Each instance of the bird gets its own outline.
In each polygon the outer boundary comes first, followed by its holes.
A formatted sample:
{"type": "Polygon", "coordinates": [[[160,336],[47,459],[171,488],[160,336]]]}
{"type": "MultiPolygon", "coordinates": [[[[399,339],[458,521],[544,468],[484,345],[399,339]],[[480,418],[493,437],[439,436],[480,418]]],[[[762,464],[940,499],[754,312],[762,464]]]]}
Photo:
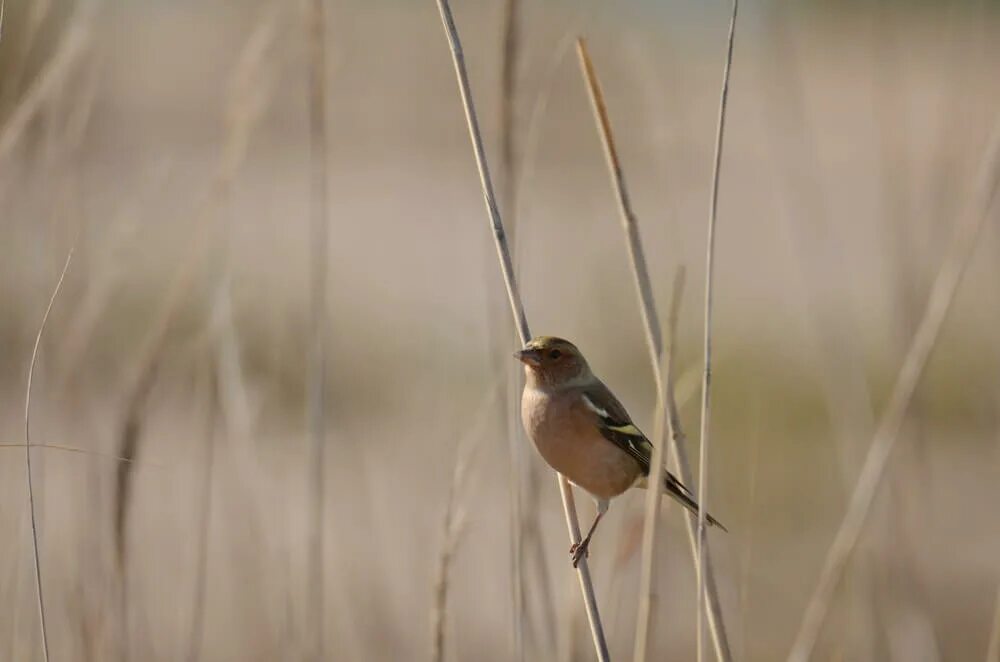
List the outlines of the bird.
{"type": "MultiPolygon", "coordinates": [[[[634,423],[625,408],[606,385],[594,374],[580,350],[570,341],[558,337],[540,336],[532,339],[513,356],[524,364],[525,380],[521,406],[522,421],[527,434],[544,460],[573,484],[587,492],[596,501],[597,513],[585,537],[569,549],[574,568],[588,552],[590,542],[612,499],[632,488],[646,488],[651,465],[652,444],[634,423]]],[[[700,510],[693,494],[675,475],[666,470],[663,490],[694,514],[700,510]]],[[[726,530],[713,516],[706,514],[707,524],[726,530]]]]}

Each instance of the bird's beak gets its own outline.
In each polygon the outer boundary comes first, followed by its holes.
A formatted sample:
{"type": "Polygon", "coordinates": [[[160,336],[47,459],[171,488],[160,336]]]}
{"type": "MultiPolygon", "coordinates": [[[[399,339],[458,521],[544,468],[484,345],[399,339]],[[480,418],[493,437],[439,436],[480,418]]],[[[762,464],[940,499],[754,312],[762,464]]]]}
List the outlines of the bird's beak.
{"type": "Polygon", "coordinates": [[[540,352],[536,349],[528,349],[526,348],[514,353],[514,357],[523,363],[530,366],[537,367],[541,365],[541,357],[540,352]]]}

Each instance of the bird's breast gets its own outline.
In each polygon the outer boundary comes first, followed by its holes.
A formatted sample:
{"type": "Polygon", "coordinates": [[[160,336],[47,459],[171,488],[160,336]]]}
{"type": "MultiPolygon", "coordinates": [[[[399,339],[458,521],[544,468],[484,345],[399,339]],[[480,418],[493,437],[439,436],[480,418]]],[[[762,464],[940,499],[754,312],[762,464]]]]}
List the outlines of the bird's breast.
{"type": "Polygon", "coordinates": [[[522,417],[525,428],[538,451],[550,466],[574,483],[599,499],[608,499],[618,496],[634,484],[641,472],[638,462],[601,435],[591,412],[585,409],[580,398],[555,395],[530,387],[525,389],[522,398],[522,417]]]}

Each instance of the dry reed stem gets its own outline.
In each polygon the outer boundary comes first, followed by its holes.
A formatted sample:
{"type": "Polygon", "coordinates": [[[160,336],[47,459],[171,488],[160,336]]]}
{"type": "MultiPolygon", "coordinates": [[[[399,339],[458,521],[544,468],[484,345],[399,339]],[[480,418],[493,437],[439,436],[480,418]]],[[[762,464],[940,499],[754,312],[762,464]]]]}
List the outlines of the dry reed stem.
{"type": "MultiPolygon", "coordinates": [[[[660,601],[656,586],[656,576],[655,569],[657,540],[656,536],[662,493],[658,487],[664,482],[665,460],[663,456],[667,439],[672,438],[674,434],[671,417],[667,417],[664,427],[665,392],[658,395],[659,402],[654,428],[657,441],[652,458],[652,465],[649,482],[652,487],[647,488],[642,546],[639,611],[637,620],[633,660],[641,662],[647,659],[652,637],[652,626],[660,601]]],[[[664,359],[667,365],[663,388],[672,390],[675,355],[676,328],[684,281],[684,268],[679,266],[675,276],[670,319],[668,325],[668,342],[664,359]]],[[[719,604],[716,598],[708,601],[708,606],[719,604]]]]}
{"type": "MultiPolygon", "coordinates": [[[[718,591],[708,541],[705,539],[704,556],[704,594],[707,599],[709,626],[711,630],[717,658],[723,662],[730,662],[733,658],[718,596],[718,591]]],[[[693,474],[687,452],[687,440],[679,412],[679,405],[675,394],[673,374],[668,371],[667,414],[671,422],[673,432],[671,449],[675,460],[675,469],[682,483],[689,485],[693,484],[693,474]]],[[[685,521],[693,557],[697,559],[697,514],[685,511],[685,521]]],[[[693,386],[690,391],[683,392],[682,402],[695,395],[693,386]]],[[[684,381],[682,377],[677,383],[684,381]]]]}
{"type": "MultiPolygon", "coordinates": [[[[535,576],[525,580],[538,594],[538,602],[526,601],[526,608],[537,605],[540,619],[535,631],[535,622],[529,618],[528,624],[533,627],[532,634],[543,634],[546,648],[542,658],[559,658],[560,642],[566,639],[559,633],[560,625],[541,529],[539,501],[540,474],[544,470],[529,463],[525,468],[526,479],[522,505],[525,553],[529,554],[535,576]]],[[[538,151],[542,123],[555,79],[561,64],[570,50],[579,20],[575,20],[573,26],[568,27],[553,51],[527,118],[522,147],[519,151],[523,156],[518,170],[513,205],[514,220],[527,217],[525,210],[527,196],[521,193],[530,190],[530,183],[535,180],[536,160],[530,156],[538,151]]],[[[513,429],[521,430],[519,400],[513,397],[509,402],[509,415],[513,429]]],[[[523,373],[515,364],[510,374],[520,390],[523,373]]],[[[517,248],[516,233],[512,231],[511,238],[516,253],[517,248]]],[[[519,458],[523,460],[523,446],[519,446],[519,458]]],[[[518,432],[518,443],[525,438],[518,432]]]]}
{"type": "Polygon", "coordinates": [[[59,277],[50,297],[35,339],[30,360],[27,378],[24,413],[26,482],[28,495],[36,592],[43,657],[44,662],[49,661],[49,650],[46,626],[46,620],[38,539],[38,535],[31,462],[30,412],[31,408],[31,390],[41,339],[55,301],[61,289],[73,257],[75,245],[69,250],[59,277]]]}
{"type": "MultiPolygon", "coordinates": [[[[531,337],[515,278],[513,266],[499,210],[496,201],[480,130],[475,110],[461,45],[448,0],[436,0],[449,45],[472,145],[474,151],[485,203],[495,240],[499,260],[514,320],[522,343],[526,344],[531,337]]],[[[603,662],[610,658],[601,623],[588,564],[583,558],[576,569],[598,658],[603,662]]],[[[569,482],[559,475],[559,484],[567,525],[572,543],[577,544],[581,538],[574,498],[569,482]]]]}
{"type": "MultiPolygon", "coordinates": [[[[900,352],[912,336],[920,315],[920,287],[917,272],[915,244],[916,228],[929,218],[939,217],[943,201],[930,199],[917,202],[910,186],[916,180],[911,135],[907,129],[912,119],[907,106],[908,91],[901,61],[901,44],[891,22],[890,4],[878,3],[872,33],[873,78],[872,83],[873,113],[878,136],[877,162],[883,195],[881,214],[887,227],[887,257],[889,290],[894,300],[890,318],[894,334],[891,362],[903,359],[900,352]]],[[[925,407],[919,394],[914,394],[903,427],[912,456],[898,459],[888,476],[890,484],[886,502],[873,517],[871,544],[882,556],[893,549],[897,557],[896,573],[885,573],[880,582],[872,582],[864,571],[871,573],[870,564],[861,564],[860,581],[847,583],[871,583],[872,601],[881,612],[888,638],[905,623],[920,634],[912,635],[934,644],[923,646],[927,662],[939,659],[939,638],[918,588],[913,527],[929,502],[920,498],[927,493],[922,487],[928,471],[926,454],[925,407]]],[[[944,180],[935,186],[921,187],[921,193],[942,194],[944,180]]],[[[862,653],[873,654],[874,641],[862,653]]],[[[948,163],[947,154],[939,152],[941,162],[948,163]]],[[[863,437],[871,437],[873,424],[863,437]]]]}
{"type": "Polygon", "coordinates": [[[312,0],[309,4],[307,23],[309,54],[309,88],[308,92],[310,184],[310,338],[308,382],[308,416],[310,436],[310,461],[309,490],[312,510],[308,545],[308,572],[310,578],[308,592],[308,628],[312,658],[318,661],[324,659],[324,543],[325,449],[327,437],[326,404],[326,365],[328,249],[329,234],[328,221],[328,170],[329,150],[326,112],[327,82],[326,59],[326,21],[324,0],[312,0]]]}
{"type": "Polygon", "coordinates": [[[664,426],[665,412],[665,381],[661,368],[663,349],[662,333],[655,307],[655,301],[636,216],[632,208],[613,134],[602,89],[584,39],[579,37],[576,44],[579,62],[588,93],[618,205],[620,219],[626,236],[627,246],[644,326],[646,342],[656,390],[656,404],[654,414],[653,449],[648,489],[646,494],[639,590],[640,596],[635,635],[634,659],[639,662],[647,658],[651,632],[650,623],[658,606],[659,598],[656,592],[655,568],[656,536],[662,493],[657,487],[664,481],[664,440],[673,436],[669,421],[664,426]]]}
{"type": "Polygon", "coordinates": [[[929,294],[924,312],[896,379],[888,402],[879,423],[841,525],[829,550],[816,588],[810,598],[800,627],[788,658],[789,662],[806,662],[811,656],[837,586],[850,556],[857,544],[876,495],[909,405],[928,361],[993,205],[1000,175],[1000,126],[997,126],[987,149],[978,176],[973,199],[960,220],[929,294]]]}
{"type": "MultiPolygon", "coordinates": [[[[138,461],[108,453],[58,444],[44,443],[32,441],[29,446],[34,449],[44,449],[55,450],[77,454],[92,456],[114,462],[130,462],[134,463],[138,461]]],[[[0,443],[0,448],[26,448],[29,444],[19,443],[0,443]]],[[[144,468],[149,467],[165,468],[164,465],[154,462],[144,461],[140,466],[144,468]]]]}
{"type": "Polygon", "coordinates": [[[702,386],[698,492],[698,547],[696,613],[696,659],[700,662],[704,659],[702,603],[704,598],[705,580],[705,536],[708,490],[708,463],[710,442],[712,335],[712,322],[714,283],[715,244],[720,180],[730,77],[734,48],[736,23],[738,11],[738,0],[733,0],[728,34],[726,58],[724,65],[719,105],[707,232],[704,319],[704,366],[702,386]]]}
{"type": "MultiPolygon", "coordinates": [[[[665,401],[662,406],[670,413],[666,417],[667,438],[672,442],[681,482],[692,485],[691,474],[686,456],[686,442],[680,420],[676,394],[672,348],[683,286],[683,270],[679,270],[674,282],[673,301],[669,323],[666,379],[661,378],[660,361],[662,341],[652,290],[635,215],[631,208],[601,88],[583,40],[578,40],[578,53],[587,83],[593,108],[619,202],[620,213],[626,234],[644,321],[646,325],[646,337],[659,394],[665,401]]],[[[658,515],[654,513],[651,526],[649,507],[658,509],[661,498],[651,499],[651,490],[647,494],[643,544],[642,578],[639,585],[647,590],[641,602],[636,631],[635,659],[646,659],[653,610],[655,599],[651,563],[655,553],[655,530],[658,515]]],[[[732,657],[723,619],[711,561],[706,552],[706,571],[708,575],[705,587],[711,632],[719,659],[728,661],[732,657]]],[[[653,471],[660,473],[649,478],[652,485],[662,482],[663,461],[662,450],[654,446],[653,471]]],[[[693,560],[697,561],[694,515],[686,514],[693,560]]],[[[657,420],[654,439],[662,439],[663,422],[657,420]]]]}

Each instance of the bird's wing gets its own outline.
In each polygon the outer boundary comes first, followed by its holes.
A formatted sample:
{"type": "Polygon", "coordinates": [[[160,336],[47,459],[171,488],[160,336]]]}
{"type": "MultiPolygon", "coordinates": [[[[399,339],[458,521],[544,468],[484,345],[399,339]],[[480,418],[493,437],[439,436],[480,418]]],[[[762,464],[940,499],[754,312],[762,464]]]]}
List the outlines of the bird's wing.
{"type": "MultiPolygon", "coordinates": [[[[585,404],[596,416],[597,423],[602,435],[631,456],[638,462],[644,474],[648,476],[651,464],[652,446],[650,442],[631,420],[624,407],[604,384],[599,382],[584,389],[582,395],[585,404]]],[[[698,506],[691,491],[672,473],[666,471],[664,477],[665,491],[696,515],[698,512],[698,506]]],[[[706,513],[707,523],[729,531],[712,516],[706,513]]]]}
{"type": "Polygon", "coordinates": [[[598,427],[602,435],[636,460],[644,473],[648,475],[653,447],[646,437],[634,424],[624,407],[604,384],[600,381],[583,389],[582,396],[586,407],[595,414],[598,427]]]}
{"type": "MultiPolygon", "coordinates": [[[[652,447],[650,442],[631,420],[625,408],[601,381],[593,386],[586,388],[583,393],[584,402],[589,409],[596,414],[599,428],[602,435],[638,461],[644,473],[648,475],[651,463],[652,447]]],[[[670,472],[664,472],[668,491],[678,491],[690,497],[695,495],[670,472]]]]}

